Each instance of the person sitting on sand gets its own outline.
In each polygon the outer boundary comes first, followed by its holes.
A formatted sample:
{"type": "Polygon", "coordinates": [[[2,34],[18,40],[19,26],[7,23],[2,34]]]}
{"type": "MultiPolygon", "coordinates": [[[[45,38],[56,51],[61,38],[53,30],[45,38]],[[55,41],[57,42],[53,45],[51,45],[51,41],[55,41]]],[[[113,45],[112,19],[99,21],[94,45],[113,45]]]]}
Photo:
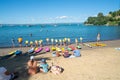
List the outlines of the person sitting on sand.
{"type": "Polygon", "coordinates": [[[80,57],[81,56],[80,51],[81,50],[78,50],[77,46],[73,52],[73,54],[68,58],[76,57],[80,57]]]}
{"type": "Polygon", "coordinates": [[[30,59],[27,64],[28,66],[28,74],[32,75],[37,73],[38,72],[37,61],[34,60],[34,56],[31,56],[30,59]]]}
{"type": "Polygon", "coordinates": [[[19,37],[18,40],[19,46],[22,47],[22,41],[23,41],[22,37],[19,37]]]}
{"type": "Polygon", "coordinates": [[[46,72],[44,73],[48,72],[48,68],[49,66],[44,58],[43,60],[42,58],[39,68],[40,66],[40,72],[46,72]]]}
{"type": "Polygon", "coordinates": [[[53,57],[57,57],[61,56],[62,52],[60,51],[54,51],[52,54],[53,57]]]}
{"type": "Polygon", "coordinates": [[[68,51],[69,50],[65,50],[63,53],[63,57],[66,58],[68,58],[70,55],[68,51]]]}
{"type": "Polygon", "coordinates": [[[18,77],[18,74],[15,73],[17,72],[11,73],[4,67],[0,67],[0,80],[13,80],[18,77]]]}
{"type": "Polygon", "coordinates": [[[58,57],[62,54],[61,53],[60,51],[56,51],[56,57],[58,57]]]}
{"type": "Polygon", "coordinates": [[[63,72],[63,68],[59,66],[53,65],[53,62],[52,65],[50,68],[50,72],[51,72],[56,75],[57,75],[63,72]]]}

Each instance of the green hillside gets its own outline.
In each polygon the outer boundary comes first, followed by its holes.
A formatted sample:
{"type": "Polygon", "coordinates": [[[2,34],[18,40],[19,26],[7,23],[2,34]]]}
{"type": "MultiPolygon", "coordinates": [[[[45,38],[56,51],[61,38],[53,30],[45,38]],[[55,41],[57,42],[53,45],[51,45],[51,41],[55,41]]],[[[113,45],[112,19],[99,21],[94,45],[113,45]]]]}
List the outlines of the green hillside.
{"type": "Polygon", "coordinates": [[[88,18],[84,23],[84,24],[91,25],[103,25],[112,26],[110,25],[115,26],[120,26],[120,10],[112,12],[111,13],[110,11],[108,15],[104,15],[104,14],[100,12],[101,13],[98,13],[97,17],[88,17],[88,18]]]}

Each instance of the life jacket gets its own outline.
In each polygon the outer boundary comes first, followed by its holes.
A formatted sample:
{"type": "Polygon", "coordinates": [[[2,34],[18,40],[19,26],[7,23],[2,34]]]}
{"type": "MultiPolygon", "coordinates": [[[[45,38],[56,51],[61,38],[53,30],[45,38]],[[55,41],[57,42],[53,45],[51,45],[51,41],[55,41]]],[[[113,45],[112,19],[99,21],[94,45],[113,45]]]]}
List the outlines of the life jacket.
{"type": "Polygon", "coordinates": [[[26,39],[25,44],[28,44],[28,40],[27,41],[26,39]]]}
{"type": "Polygon", "coordinates": [[[18,41],[19,43],[22,42],[22,38],[18,38],[18,41]]]}

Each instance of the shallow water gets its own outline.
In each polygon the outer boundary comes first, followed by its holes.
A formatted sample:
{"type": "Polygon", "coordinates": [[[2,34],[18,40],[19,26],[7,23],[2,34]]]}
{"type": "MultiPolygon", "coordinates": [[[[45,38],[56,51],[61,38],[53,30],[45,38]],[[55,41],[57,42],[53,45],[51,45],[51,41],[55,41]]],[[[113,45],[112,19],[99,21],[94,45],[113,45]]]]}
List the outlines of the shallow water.
{"type": "Polygon", "coordinates": [[[78,38],[79,42],[80,41],[79,37],[83,37],[83,42],[93,41],[97,41],[96,40],[97,33],[100,33],[101,35],[101,40],[115,40],[120,39],[120,26],[108,26],[110,27],[106,26],[87,26],[83,24],[54,24],[56,25],[52,24],[45,24],[43,25],[34,25],[30,26],[26,25],[4,25],[1,27],[0,28],[0,47],[10,47],[12,44],[11,39],[13,38],[15,39],[15,43],[17,47],[18,45],[17,38],[21,36],[23,39],[23,44],[24,46],[24,41],[28,40],[31,41],[39,40],[43,40],[43,44],[46,44],[46,38],[61,39],[66,38],[64,37],[69,38],[71,39],[71,43],[74,43],[75,42],[75,38],[78,38]],[[32,36],[30,35],[31,33],[32,35],[32,36]]]}

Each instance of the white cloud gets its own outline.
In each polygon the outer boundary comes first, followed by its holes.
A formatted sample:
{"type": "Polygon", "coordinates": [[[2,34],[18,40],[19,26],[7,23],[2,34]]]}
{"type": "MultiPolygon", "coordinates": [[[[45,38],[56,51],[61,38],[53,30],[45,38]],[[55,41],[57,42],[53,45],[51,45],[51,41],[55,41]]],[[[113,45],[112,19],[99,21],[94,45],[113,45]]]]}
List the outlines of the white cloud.
{"type": "Polygon", "coordinates": [[[58,16],[54,19],[64,19],[68,18],[68,16],[58,16]]]}

